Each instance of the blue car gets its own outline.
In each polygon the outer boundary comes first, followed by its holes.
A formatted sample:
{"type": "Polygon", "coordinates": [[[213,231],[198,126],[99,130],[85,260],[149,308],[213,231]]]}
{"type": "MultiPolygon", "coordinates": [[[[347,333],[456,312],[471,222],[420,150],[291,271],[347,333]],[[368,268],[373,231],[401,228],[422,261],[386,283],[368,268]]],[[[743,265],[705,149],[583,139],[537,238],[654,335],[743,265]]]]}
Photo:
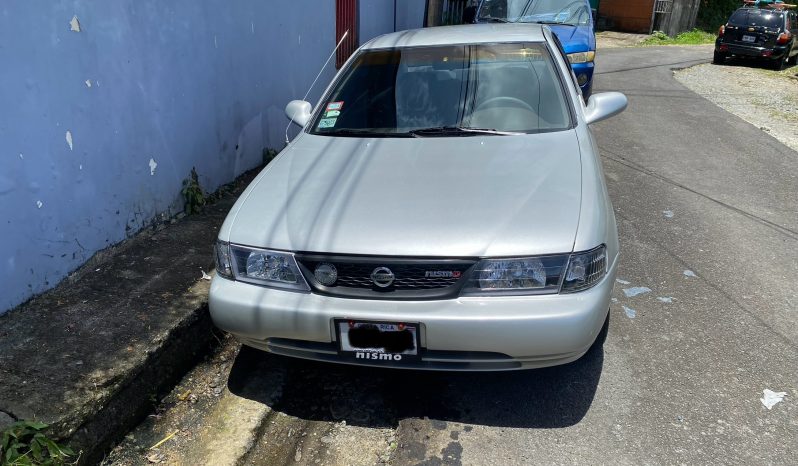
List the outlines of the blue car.
{"type": "Polygon", "coordinates": [[[493,22],[530,22],[548,24],[561,43],[563,49],[569,60],[585,100],[590,96],[592,89],[596,45],[594,25],[589,0],[481,0],[477,12],[475,21],[480,23],[493,22]]]}

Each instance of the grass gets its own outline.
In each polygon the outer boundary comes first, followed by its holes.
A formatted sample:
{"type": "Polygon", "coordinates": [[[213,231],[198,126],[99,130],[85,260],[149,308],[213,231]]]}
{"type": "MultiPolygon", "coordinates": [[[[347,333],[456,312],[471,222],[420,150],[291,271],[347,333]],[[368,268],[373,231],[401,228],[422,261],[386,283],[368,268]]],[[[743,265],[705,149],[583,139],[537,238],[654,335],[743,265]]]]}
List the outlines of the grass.
{"type": "MultiPolygon", "coordinates": [[[[781,71],[770,70],[764,69],[763,71],[767,74],[773,76],[777,76],[790,78],[798,80],[798,65],[791,65],[781,71]]],[[[798,83],[798,81],[793,81],[793,83],[798,83]]]]}
{"type": "Polygon", "coordinates": [[[644,46],[661,45],[697,45],[714,43],[717,35],[697,29],[692,29],[694,30],[681,33],[675,37],[671,37],[660,31],[655,31],[652,35],[641,42],[640,45],[644,46]]]}

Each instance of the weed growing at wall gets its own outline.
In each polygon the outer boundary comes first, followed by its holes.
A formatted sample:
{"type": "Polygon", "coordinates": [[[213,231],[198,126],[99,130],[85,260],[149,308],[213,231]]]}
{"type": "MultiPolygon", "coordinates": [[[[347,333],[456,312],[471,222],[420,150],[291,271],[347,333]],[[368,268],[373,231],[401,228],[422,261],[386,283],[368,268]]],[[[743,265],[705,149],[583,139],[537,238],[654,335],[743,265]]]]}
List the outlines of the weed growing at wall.
{"type": "Polygon", "coordinates": [[[181,192],[185,201],[184,206],[185,213],[189,215],[195,213],[201,212],[207,202],[206,195],[199,182],[197,173],[195,168],[192,168],[189,177],[183,180],[181,192]]]}
{"type": "Polygon", "coordinates": [[[51,466],[57,466],[77,463],[77,459],[72,463],[66,463],[76,455],[70,448],[57,443],[43,434],[48,425],[37,421],[17,421],[0,433],[0,465],[5,466],[42,465],[51,466]]]}
{"type": "Polygon", "coordinates": [[[279,153],[277,150],[270,148],[264,148],[262,152],[262,162],[264,166],[271,162],[277,155],[279,153]]]}

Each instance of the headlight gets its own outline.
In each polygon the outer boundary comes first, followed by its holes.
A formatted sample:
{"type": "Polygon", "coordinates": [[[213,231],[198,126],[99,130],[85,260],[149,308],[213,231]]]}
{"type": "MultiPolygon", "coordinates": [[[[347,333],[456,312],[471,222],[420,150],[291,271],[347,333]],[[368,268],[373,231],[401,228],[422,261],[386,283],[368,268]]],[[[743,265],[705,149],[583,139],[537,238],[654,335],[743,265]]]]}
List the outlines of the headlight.
{"type": "Polygon", "coordinates": [[[590,251],[576,254],[572,254],[568,266],[562,286],[562,292],[566,293],[580,291],[587,289],[593,286],[605,276],[607,271],[606,247],[603,245],[590,251]]]}
{"type": "Polygon", "coordinates": [[[595,57],[595,51],[588,51],[586,52],[580,52],[567,54],[567,57],[570,63],[573,64],[593,62],[595,57]]]}
{"type": "Polygon", "coordinates": [[[289,253],[251,248],[230,244],[230,248],[235,276],[237,280],[266,286],[299,291],[309,291],[309,287],[299,269],[293,254],[289,253]]]}
{"type": "Polygon", "coordinates": [[[214,256],[217,275],[230,279],[233,279],[232,261],[231,261],[229,243],[217,240],[214,246],[214,256]]]}
{"type": "Polygon", "coordinates": [[[568,255],[501,259],[488,259],[480,261],[474,269],[471,276],[465,286],[462,293],[466,295],[525,294],[549,294],[559,292],[560,280],[568,259],[568,255]]]}
{"type": "Polygon", "coordinates": [[[597,284],[607,273],[606,247],[602,245],[590,251],[570,254],[502,259],[486,259],[479,262],[474,268],[461,293],[463,295],[522,295],[568,293],[585,290],[597,284]]]}

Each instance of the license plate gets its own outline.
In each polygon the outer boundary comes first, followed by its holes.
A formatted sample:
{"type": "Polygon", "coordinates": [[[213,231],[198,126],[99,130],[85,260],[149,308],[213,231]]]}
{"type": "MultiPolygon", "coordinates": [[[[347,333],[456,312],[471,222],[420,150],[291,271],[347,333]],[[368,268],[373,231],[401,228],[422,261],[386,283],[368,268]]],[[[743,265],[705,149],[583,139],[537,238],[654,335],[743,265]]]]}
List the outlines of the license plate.
{"type": "Polygon", "coordinates": [[[339,352],[343,355],[359,360],[374,362],[405,361],[419,358],[419,325],[415,323],[388,322],[335,319],[335,324],[339,345],[339,352]]]}
{"type": "Polygon", "coordinates": [[[756,41],[756,36],[747,35],[743,35],[742,37],[742,41],[745,42],[751,42],[751,43],[756,41]]]}

